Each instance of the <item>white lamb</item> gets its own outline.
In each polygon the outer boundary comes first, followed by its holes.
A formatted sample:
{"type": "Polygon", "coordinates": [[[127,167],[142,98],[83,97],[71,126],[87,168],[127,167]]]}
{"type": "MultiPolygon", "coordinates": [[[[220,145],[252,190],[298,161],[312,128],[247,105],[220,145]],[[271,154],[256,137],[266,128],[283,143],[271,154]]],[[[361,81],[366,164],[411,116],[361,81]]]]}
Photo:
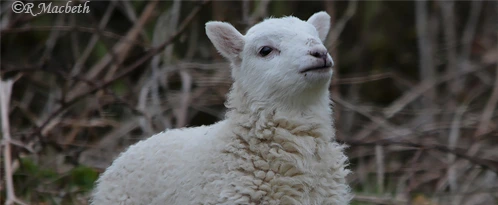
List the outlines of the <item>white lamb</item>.
{"type": "Polygon", "coordinates": [[[317,12],[305,22],[295,17],[270,18],[252,27],[244,36],[228,23],[220,22],[207,22],[206,27],[207,35],[219,52],[231,62],[234,83],[228,96],[226,119],[210,126],[169,130],[155,135],[132,146],[118,157],[99,179],[92,200],[92,205],[131,204],[156,204],[179,205],[202,204],[272,204],[341,205],[348,204],[351,198],[350,191],[345,179],[349,172],[345,167],[347,159],[343,152],[343,146],[334,141],[334,131],[328,89],[332,73],[333,60],[322,43],[330,29],[330,16],[324,12],[317,12]]]}

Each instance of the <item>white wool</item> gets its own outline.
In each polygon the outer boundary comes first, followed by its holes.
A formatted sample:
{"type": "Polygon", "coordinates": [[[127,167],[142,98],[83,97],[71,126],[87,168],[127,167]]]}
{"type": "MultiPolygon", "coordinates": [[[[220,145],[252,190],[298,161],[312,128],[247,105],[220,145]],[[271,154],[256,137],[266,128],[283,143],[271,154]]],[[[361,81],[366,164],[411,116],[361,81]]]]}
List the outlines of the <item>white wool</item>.
{"type": "Polygon", "coordinates": [[[210,126],[169,130],[155,135],[132,146],[118,157],[99,179],[93,194],[92,205],[120,204],[124,205],[157,204],[185,205],[190,204],[273,204],[340,205],[349,204],[351,194],[345,178],[349,172],[346,168],[347,159],[343,152],[343,146],[336,143],[328,90],[333,69],[308,72],[299,72],[306,68],[321,66],[325,58],[332,63],[332,58],[327,54],[319,58],[312,56],[313,51],[326,51],[322,42],[330,29],[330,16],[324,12],[317,12],[307,22],[294,17],[272,18],[255,25],[244,36],[226,22],[207,22],[206,27],[207,35],[221,54],[232,63],[232,75],[234,83],[228,97],[226,119],[210,126]],[[259,52],[263,46],[270,46],[274,50],[266,56],[260,56],[259,52]]]}

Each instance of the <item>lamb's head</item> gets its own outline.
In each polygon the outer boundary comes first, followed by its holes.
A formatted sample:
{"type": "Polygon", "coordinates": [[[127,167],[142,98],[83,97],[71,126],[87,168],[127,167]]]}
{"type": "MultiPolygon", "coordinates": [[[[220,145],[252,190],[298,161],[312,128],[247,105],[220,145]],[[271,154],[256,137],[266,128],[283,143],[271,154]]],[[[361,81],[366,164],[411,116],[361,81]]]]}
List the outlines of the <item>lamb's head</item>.
{"type": "Polygon", "coordinates": [[[306,21],[293,17],[273,18],[267,19],[255,25],[247,31],[246,36],[239,33],[232,25],[222,22],[207,22],[206,27],[207,35],[219,52],[232,63],[232,76],[235,82],[234,86],[238,86],[252,101],[260,103],[268,102],[282,104],[303,106],[312,104],[317,101],[317,97],[321,99],[328,99],[328,88],[332,74],[333,61],[323,43],[329,31],[330,25],[330,16],[324,12],[317,12],[306,21]]]}

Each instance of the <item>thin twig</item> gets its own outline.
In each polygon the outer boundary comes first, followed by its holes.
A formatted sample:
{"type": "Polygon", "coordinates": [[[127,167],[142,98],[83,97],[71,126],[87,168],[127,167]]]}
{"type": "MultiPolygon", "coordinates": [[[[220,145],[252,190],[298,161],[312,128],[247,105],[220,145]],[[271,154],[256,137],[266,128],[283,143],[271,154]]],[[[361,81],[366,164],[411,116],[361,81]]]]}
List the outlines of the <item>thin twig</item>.
{"type": "MultiPolygon", "coordinates": [[[[467,103],[463,103],[465,104],[460,105],[457,110],[454,117],[451,127],[449,135],[448,144],[449,148],[455,148],[460,137],[461,127],[460,128],[463,115],[467,109],[467,103]]],[[[449,187],[451,192],[455,192],[457,189],[457,183],[455,166],[453,164],[455,160],[455,155],[451,154],[447,155],[448,159],[449,166],[447,171],[449,187]]]]}
{"type": "Polygon", "coordinates": [[[399,98],[393,102],[390,106],[385,109],[384,116],[389,118],[396,114],[396,113],[400,111],[407,105],[412,102],[416,99],[435,87],[435,86],[453,79],[463,75],[465,75],[485,69],[485,67],[481,67],[479,68],[474,68],[465,70],[461,72],[453,73],[455,72],[448,72],[440,77],[439,79],[429,79],[425,80],[404,94],[399,98]]]}
{"type": "MultiPolygon", "coordinates": [[[[55,46],[58,39],[60,35],[60,30],[55,29],[51,31],[49,37],[45,43],[45,50],[42,55],[41,60],[42,61],[49,58],[49,57],[52,53],[52,51],[55,46]]],[[[65,16],[61,14],[58,14],[56,20],[56,24],[57,26],[61,26],[64,22],[64,18],[65,16]]]]}
{"type": "Polygon", "coordinates": [[[175,111],[177,120],[176,127],[183,127],[187,124],[188,110],[188,109],[190,105],[191,98],[192,78],[190,74],[184,70],[180,70],[180,74],[182,81],[182,93],[180,107],[175,111]]]}
{"type": "Polygon", "coordinates": [[[12,79],[7,80],[0,80],[0,108],[2,125],[3,145],[5,146],[4,150],[4,165],[6,186],[7,194],[5,204],[10,205],[16,203],[25,205],[25,203],[16,197],[15,192],[13,181],[12,157],[11,154],[11,140],[9,120],[9,107],[11,94],[13,85],[15,81],[12,79]]]}
{"type": "MultiPolygon", "coordinates": [[[[433,56],[435,43],[432,34],[434,33],[430,26],[428,10],[427,6],[428,2],[426,1],[415,1],[416,21],[416,27],[418,39],[417,39],[419,54],[419,73],[420,79],[432,81],[436,78],[435,65],[433,56]]],[[[421,100],[424,106],[427,107],[432,108],[436,93],[436,89],[433,89],[424,91],[426,97],[421,100]]],[[[430,124],[433,120],[433,115],[430,113],[425,113],[424,117],[430,124]]],[[[391,113],[386,116],[390,117],[391,113]]]]}
{"type": "Polygon", "coordinates": [[[383,139],[381,140],[377,140],[369,142],[354,140],[337,140],[343,143],[353,146],[372,146],[381,145],[385,146],[392,145],[404,146],[416,148],[421,149],[432,150],[436,150],[445,153],[450,153],[455,155],[460,158],[465,159],[473,163],[491,171],[498,174],[498,161],[489,159],[480,158],[476,156],[471,156],[465,153],[465,150],[457,148],[453,149],[447,147],[447,146],[439,144],[426,144],[411,142],[405,140],[383,139]]]}
{"type": "MultiPolygon", "coordinates": [[[[146,7],[142,13],[142,15],[139,19],[138,23],[133,26],[128,32],[126,36],[111,49],[111,51],[107,54],[87,72],[86,77],[87,79],[91,79],[95,78],[98,74],[102,72],[104,68],[110,64],[113,60],[117,60],[114,65],[115,66],[110,72],[111,73],[117,69],[124,59],[124,58],[128,53],[129,49],[131,49],[131,45],[125,42],[135,38],[148,20],[152,15],[153,11],[156,7],[158,1],[153,1],[148,3],[146,7]],[[117,59],[113,58],[114,53],[117,57],[117,59]]],[[[85,84],[76,84],[72,90],[74,92],[70,92],[68,98],[70,99],[78,95],[86,90],[85,84]]],[[[105,77],[108,79],[110,78],[109,72],[105,77]]]]}
{"type": "MultiPolygon", "coordinates": [[[[357,8],[358,3],[357,0],[351,0],[348,2],[348,6],[344,14],[335,24],[329,35],[328,42],[331,44],[336,43],[344,28],[347,22],[355,15],[357,8]]],[[[331,47],[331,45],[328,45],[327,48],[331,47]]]]}
{"type": "Polygon", "coordinates": [[[49,117],[39,126],[35,128],[31,135],[40,135],[43,128],[49,124],[52,119],[58,116],[62,113],[69,107],[83,98],[89,95],[110,85],[114,82],[130,74],[137,69],[142,65],[149,60],[155,55],[161,52],[164,48],[175,40],[179,35],[183,33],[192,20],[199,12],[203,6],[207,4],[210,0],[205,0],[191,11],[189,15],[187,16],[178,29],[170,38],[165,41],[160,45],[151,49],[145,53],[142,57],[129,66],[123,68],[123,72],[115,76],[109,80],[99,84],[80,94],[66,100],[62,104],[58,109],[51,113],[49,117]]]}
{"type": "Polygon", "coordinates": [[[403,204],[407,204],[407,201],[405,200],[400,200],[394,199],[391,197],[387,197],[371,196],[356,194],[353,199],[354,201],[371,203],[372,204],[393,205],[403,204]]]}
{"type": "MultiPolygon", "coordinates": [[[[414,101],[419,97],[427,93],[428,90],[433,89],[438,85],[453,79],[459,76],[468,74],[483,70],[486,67],[482,67],[478,68],[474,68],[466,70],[462,72],[457,73],[449,72],[443,75],[438,79],[428,79],[419,83],[419,84],[403,94],[403,95],[390,104],[383,112],[383,116],[387,119],[391,118],[396,114],[400,112],[410,103],[414,101]]],[[[359,131],[358,131],[353,138],[358,139],[363,138],[367,136],[379,127],[379,123],[373,122],[363,126],[365,128],[359,131]]]]}
{"type": "Polygon", "coordinates": [[[480,123],[474,135],[475,137],[479,137],[481,135],[485,134],[490,131],[492,130],[488,127],[490,127],[491,121],[492,116],[495,110],[498,103],[498,63],[497,65],[497,69],[495,69],[495,80],[493,90],[491,96],[488,101],[483,111],[481,116],[480,123]]]}
{"type": "Polygon", "coordinates": [[[267,16],[268,8],[268,6],[271,0],[262,0],[258,2],[258,7],[255,8],[253,12],[250,16],[248,20],[248,27],[251,27],[261,19],[266,16],[267,16]]]}
{"type": "Polygon", "coordinates": [[[461,40],[462,46],[460,56],[462,59],[465,64],[465,61],[469,60],[470,54],[470,53],[476,30],[476,26],[478,25],[478,20],[481,13],[482,1],[478,0],[471,2],[471,7],[469,17],[467,21],[463,35],[461,40]]]}
{"type": "Polygon", "coordinates": [[[385,170],[385,166],[384,149],[382,145],[376,145],[375,148],[375,155],[376,165],[377,173],[376,171],[377,177],[377,185],[379,193],[383,193],[384,191],[384,184],[385,170]]]}
{"type": "Polygon", "coordinates": [[[388,78],[392,77],[392,74],[389,72],[385,72],[387,73],[372,74],[372,75],[353,77],[346,77],[338,78],[334,85],[345,84],[359,84],[374,81],[388,78]]]}
{"type": "Polygon", "coordinates": [[[84,63],[88,58],[91,52],[94,48],[100,37],[100,34],[103,34],[103,30],[104,30],[110,18],[110,17],[114,10],[116,4],[113,0],[108,7],[98,26],[98,30],[99,32],[94,33],[90,39],[85,49],[76,62],[72,69],[71,74],[75,74],[80,73],[81,70],[84,63]]]}
{"type": "MultiPolygon", "coordinates": [[[[457,41],[456,39],[455,24],[455,17],[454,10],[455,4],[453,0],[448,1],[443,1],[439,2],[443,21],[443,27],[446,52],[447,64],[446,68],[448,72],[452,71],[455,72],[459,72],[462,70],[462,66],[458,65],[456,61],[457,61],[456,45],[457,41]]],[[[450,91],[456,94],[460,92],[464,86],[464,81],[465,83],[464,77],[466,76],[462,76],[450,82],[450,91]]]]}
{"type": "MultiPolygon", "coordinates": [[[[87,33],[95,33],[99,32],[99,28],[95,28],[79,26],[25,26],[27,27],[17,28],[11,28],[3,30],[0,33],[3,37],[4,34],[13,33],[20,33],[34,31],[50,31],[54,30],[65,31],[71,31],[69,32],[77,31],[87,33]]],[[[142,42],[137,41],[133,39],[126,39],[121,35],[108,31],[100,31],[101,35],[106,37],[114,39],[120,39],[127,43],[135,45],[139,45],[145,48],[150,48],[150,46],[142,42]]]]}
{"type": "MultiPolygon", "coordinates": [[[[120,7],[125,11],[123,11],[127,16],[133,23],[134,24],[136,24],[138,19],[133,7],[131,4],[131,2],[126,0],[121,0],[123,7],[120,7]]],[[[142,30],[140,34],[141,36],[141,38],[146,39],[144,40],[149,41],[146,31],[147,30],[142,30]]]]}

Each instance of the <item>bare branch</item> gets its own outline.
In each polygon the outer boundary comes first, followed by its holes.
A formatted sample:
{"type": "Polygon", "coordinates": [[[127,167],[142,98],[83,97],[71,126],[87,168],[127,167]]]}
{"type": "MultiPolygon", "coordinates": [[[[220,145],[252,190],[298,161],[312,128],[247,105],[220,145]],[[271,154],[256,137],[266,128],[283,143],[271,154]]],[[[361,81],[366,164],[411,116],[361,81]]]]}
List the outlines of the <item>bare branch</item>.
{"type": "Polygon", "coordinates": [[[11,140],[9,118],[9,107],[11,94],[14,80],[10,79],[5,81],[0,79],[0,107],[2,126],[2,134],[3,136],[2,143],[5,147],[4,148],[4,165],[6,184],[7,196],[5,203],[6,205],[10,205],[15,203],[25,205],[25,203],[16,197],[14,188],[13,179],[13,173],[11,151],[11,140]]]}
{"type": "MultiPolygon", "coordinates": [[[[145,24],[149,19],[152,15],[153,11],[156,7],[157,1],[151,1],[146,7],[142,13],[142,15],[139,19],[138,23],[133,26],[128,32],[124,39],[117,43],[111,51],[107,54],[95,65],[89,70],[86,76],[87,79],[92,79],[96,77],[103,69],[111,63],[113,59],[112,55],[116,54],[118,62],[115,62],[115,65],[121,64],[125,57],[128,53],[129,49],[131,49],[131,45],[125,42],[128,40],[135,39],[136,37],[142,29],[145,24]]],[[[76,84],[73,89],[74,92],[70,92],[68,98],[70,99],[75,97],[82,93],[86,90],[84,84],[76,84]]]]}
{"type": "Polygon", "coordinates": [[[491,96],[486,104],[485,108],[484,108],[481,116],[480,123],[474,135],[476,137],[478,137],[491,131],[492,130],[490,127],[491,121],[493,114],[496,110],[498,102],[498,65],[495,71],[495,81],[493,89],[491,96]]]}
{"type": "Polygon", "coordinates": [[[70,106],[77,102],[81,99],[84,98],[90,94],[100,90],[108,86],[117,80],[127,76],[153,57],[155,55],[161,52],[164,48],[175,40],[185,30],[192,20],[199,12],[204,5],[210,1],[204,1],[193,9],[190,13],[184,20],[181,24],[177,31],[169,38],[160,45],[151,49],[145,53],[142,57],[129,66],[125,67],[121,73],[115,76],[111,79],[97,85],[93,87],[86,91],[72,97],[63,102],[62,106],[50,114],[44,122],[37,128],[32,132],[32,135],[40,135],[43,128],[49,124],[52,119],[58,116],[66,110],[70,106]]]}
{"type": "MultiPolygon", "coordinates": [[[[443,27],[445,43],[446,57],[448,62],[446,68],[447,72],[453,71],[454,72],[459,72],[463,69],[457,64],[456,43],[457,43],[456,36],[455,27],[454,4],[454,0],[439,2],[443,19],[443,27]]],[[[450,91],[454,93],[459,93],[464,86],[464,81],[462,76],[450,82],[450,91]]]]}
{"type": "MultiPolygon", "coordinates": [[[[436,76],[434,58],[434,47],[435,43],[432,35],[430,35],[434,33],[430,26],[432,21],[429,21],[429,17],[427,5],[429,3],[426,1],[415,1],[416,21],[416,26],[418,39],[419,59],[419,75],[421,80],[425,80],[432,81],[436,76]]],[[[426,98],[422,99],[424,106],[429,108],[434,107],[433,104],[435,98],[436,92],[435,90],[426,90],[426,98]]],[[[424,116],[429,123],[433,121],[433,116],[429,113],[424,113],[424,116]]],[[[386,115],[389,117],[390,114],[386,115]]]]}
{"type": "MultiPolygon", "coordinates": [[[[81,55],[76,62],[72,69],[71,74],[76,75],[74,74],[80,73],[82,66],[86,61],[88,58],[91,52],[94,48],[100,37],[100,34],[102,34],[102,32],[98,32],[93,34],[88,43],[85,49],[81,55]]],[[[105,28],[116,5],[115,1],[112,1],[109,6],[108,6],[106,11],[99,24],[98,29],[99,31],[103,31],[105,28]]]]}

